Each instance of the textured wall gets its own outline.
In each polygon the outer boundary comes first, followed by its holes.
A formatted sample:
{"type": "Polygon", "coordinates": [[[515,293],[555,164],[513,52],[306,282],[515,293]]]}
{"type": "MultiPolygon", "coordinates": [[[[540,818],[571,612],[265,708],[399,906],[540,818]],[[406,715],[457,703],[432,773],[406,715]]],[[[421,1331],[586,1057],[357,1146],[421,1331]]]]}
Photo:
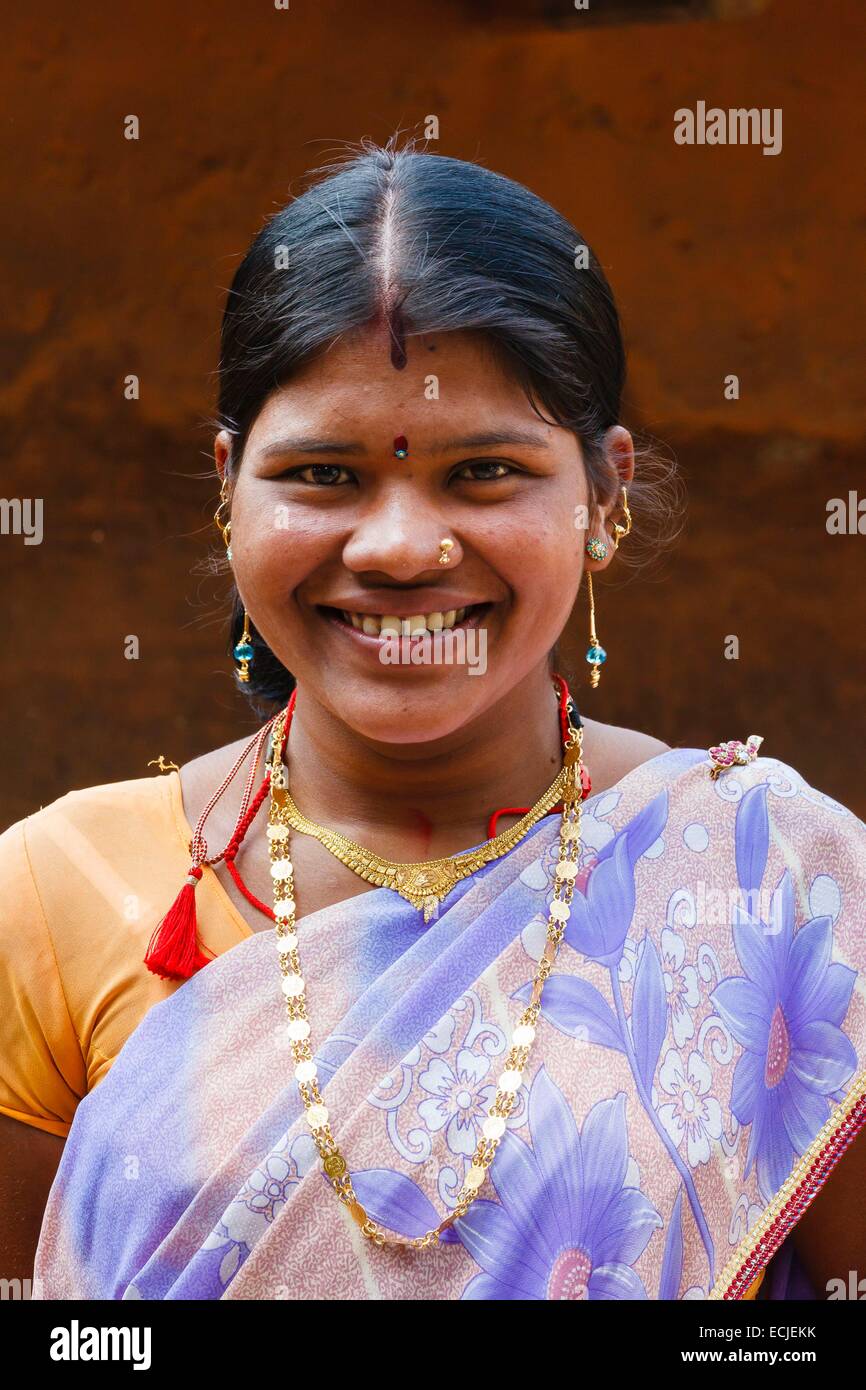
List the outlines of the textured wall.
{"type": "Polygon", "coordinates": [[[583,712],[695,746],[760,731],[765,752],[792,761],[820,786],[866,816],[863,607],[865,536],[826,534],[826,501],[863,485],[862,248],[865,220],[856,170],[864,22],[860,0],[840,0],[830,17],[805,0],[779,0],[734,20],[554,27],[538,17],[539,4],[506,7],[291,0],[288,12],[230,0],[153,1],[144,8],[91,3],[85,15],[21,10],[4,18],[4,314],[0,333],[4,497],[43,497],[45,533],[41,546],[0,534],[4,618],[2,824],[75,787],[142,774],[159,751],[179,762],[245,732],[250,718],[233,688],[220,623],[224,583],[193,572],[209,546],[216,488],[206,480],[220,306],[235,264],[264,217],[340,139],[378,138],[438,115],[441,152],[478,160],[524,182],[563,209],[599,252],[621,305],[632,367],[626,422],[648,430],[675,450],[691,493],[687,530],[659,575],[597,585],[599,635],[611,654],[599,690],[577,692],[583,712]],[[769,158],[754,146],[675,146],[673,111],[697,103],[783,108],[783,153],[769,158]],[[725,401],[721,382],[730,371],[741,376],[741,400],[725,401]],[[126,374],[141,376],[141,401],[122,399],[126,374]],[[123,636],[139,635],[141,659],[124,660],[123,636]],[[740,661],[722,659],[728,633],[741,638],[740,661]],[[142,138],[125,141],[121,123],[135,112],[142,138]]]}

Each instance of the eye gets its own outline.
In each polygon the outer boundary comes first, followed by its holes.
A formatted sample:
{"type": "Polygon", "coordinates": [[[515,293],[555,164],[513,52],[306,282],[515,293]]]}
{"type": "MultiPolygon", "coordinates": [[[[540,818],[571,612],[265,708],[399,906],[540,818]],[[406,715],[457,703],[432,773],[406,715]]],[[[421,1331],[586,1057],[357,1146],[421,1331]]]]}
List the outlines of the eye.
{"type": "Polygon", "coordinates": [[[334,486],[341,481],[337,475],[345,473],[351,482],[352,476],[350,471],[337,465],[323,464],[315,464],[290,469],[279,475],[280,479],[297,479],[315,486],[322,486],[327,487],[334,486]],[[312,477],[304,477],[305,474],[312,474],[312,477]]]}
{"type": "Polygon", "coordinates": [[[484,458],[463,466],[464,469],[473,470],[480,469],[483,473],[467,478],[463,477],[461,472],[454,475],[466,481],[496,481],[521,471],[498,459],[484,458]],[[496,469],[504,471],[493,473],[484,473],[484,469],[496,469]]]}
{"type": "MultiPolygon", "coordinates": [[[[289,469],[277,476],[281,480],[296,480],[318,487],[333,487],[356,480],[350,470],[334,464],[313,464],[289,469]]],[[[462,466],[461,470],[453,475],[462,481],[479,482],[498,481],[523,471],[501,460],[489,458],[482,458],[462,466]]]]}

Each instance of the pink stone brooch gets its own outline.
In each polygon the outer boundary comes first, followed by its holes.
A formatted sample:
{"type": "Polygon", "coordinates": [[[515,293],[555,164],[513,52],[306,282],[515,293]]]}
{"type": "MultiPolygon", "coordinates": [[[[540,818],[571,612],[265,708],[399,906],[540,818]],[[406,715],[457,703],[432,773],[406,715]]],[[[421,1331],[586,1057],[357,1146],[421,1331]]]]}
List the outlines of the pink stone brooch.
{"type": "Polygon", "coordinates": [[[709,748],[708,752],[711,763],[710,776],[714,781],[723,772],[735,765],[745,765],[754,760],[763,741],[763,736],[750,735],[745,743],[735,740],[709,748]]]}

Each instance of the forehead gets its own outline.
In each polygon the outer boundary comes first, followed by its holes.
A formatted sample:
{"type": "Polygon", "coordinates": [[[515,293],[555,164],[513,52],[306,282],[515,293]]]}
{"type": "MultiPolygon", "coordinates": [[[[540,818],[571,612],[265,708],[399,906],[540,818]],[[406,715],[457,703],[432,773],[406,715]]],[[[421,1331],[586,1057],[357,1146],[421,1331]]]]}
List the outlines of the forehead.
{"type": "Polygon", "coordinates": [[[520,383],[509,373],[485,336],[464,331],[406,337],[406,366],[397,371],[391,361],[391,340],[386,329],[367,328],[344,334],[330,350],[305,365],[297,375],[273,392],[263,407],[250,434],[259,442],[288,423],[309,430],[322,426],[351,425],[354,434],[367,427],[393,435],[442,426],[443,422],[504,420],[538,421],[520,383]]]}

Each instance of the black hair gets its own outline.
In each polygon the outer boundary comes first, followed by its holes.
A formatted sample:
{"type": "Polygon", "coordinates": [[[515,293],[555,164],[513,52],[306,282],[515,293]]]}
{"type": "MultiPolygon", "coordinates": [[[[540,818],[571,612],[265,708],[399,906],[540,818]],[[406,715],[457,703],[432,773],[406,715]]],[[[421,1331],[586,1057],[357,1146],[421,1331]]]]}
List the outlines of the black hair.
{"type": "MultiPolygon", "coordinates": [[[[348,330],[381,321],[389,325],[395,368],[404,364],[406,335],[467,330],[483,333],[505,366],[554,422],[575,432],[583,451],[591,506],[611,504],[620,487],[601,450],[605,430],[618,423],[625,376],[625,356],[618,313],[610,286],[593,251],[565,217],[523,185],[475,163],[432,153],[394,137],[383,147],[364,140],[342,158],[315,171],[310,186],[267,220],[233,276],[222,322],[217,427],[232,434],[228,477],[236,477],[250,428],[270,393],[348,330]]],[[[266,645],[250,620],[254,656],[248,684],[240,687],[254,701],[285,703],[294,685],[293,677],[266,645]]],[[[628,494],[635,521],[669,512],[654,486],[636,475],[628,494]]],[[[228,645],[229,652],[240,638],[244,607],[234,590],[228,645]]]]}

